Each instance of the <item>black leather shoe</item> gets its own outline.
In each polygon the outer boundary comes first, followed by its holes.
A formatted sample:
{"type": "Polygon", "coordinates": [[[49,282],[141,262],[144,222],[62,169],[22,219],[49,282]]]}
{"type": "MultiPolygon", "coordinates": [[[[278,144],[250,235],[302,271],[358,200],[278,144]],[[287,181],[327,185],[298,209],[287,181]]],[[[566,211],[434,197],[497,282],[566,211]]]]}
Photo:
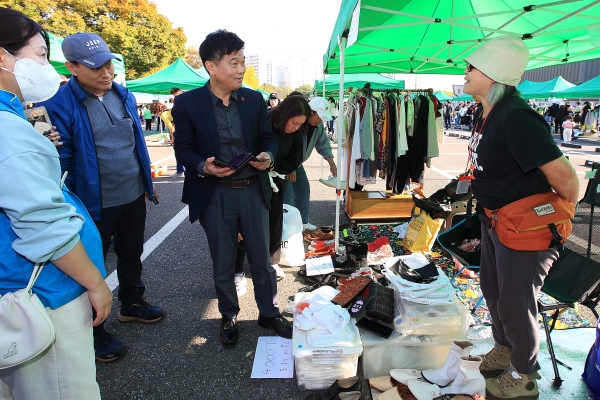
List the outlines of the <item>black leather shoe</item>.
{"type": "Polygon", "coordinates": [[[350,396],[350,398],[361,398],[362,395],[360,393],[362,388],[361,381],[356,375],[354,377],[338,380],[333,383],[328,389],[312,394],[308,395],[304,400],[333,400],[343,398],[347,396],[340,396],[341,392],[350,395],[350,393],[358,395],[358,397],[350,396]]]}
{"type": "Polygon", "coordinates": [[[288,339],[292,339],[293,329],[292,323],[287,320],[283,316],[279,315],[275,317],[267,318],[259,315],[258,320],[258,325],[264,328],[269,328],[276,332],[277,335],[288,339]]]}
{"type": "Polygon", "coordinates": [[[236,324],[236,318],[230,319],[226,317],[222,317],[220,328],[220,339],[223,346],[227,349],[235,347],[238,341],[238,330],[236,324]]]}

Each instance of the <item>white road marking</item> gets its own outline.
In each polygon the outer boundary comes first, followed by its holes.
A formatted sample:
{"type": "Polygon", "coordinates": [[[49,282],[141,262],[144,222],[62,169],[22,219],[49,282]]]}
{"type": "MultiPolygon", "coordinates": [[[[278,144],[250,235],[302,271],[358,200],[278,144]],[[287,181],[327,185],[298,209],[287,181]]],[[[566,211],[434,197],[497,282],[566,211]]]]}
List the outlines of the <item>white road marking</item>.
{"type": "Polygon", "coordinates": [[[449,174],[444,171],[432,166],[430,169],[446,177],[451,179],[455,179],[457,177],[449,174]]]}
{"type": "MultiPolygon", "coordinates": [[[[183,209],[166,224],[144,244],[144,251],[140,258],[142,262],[171,234],[188,215],[188,206],[186,205],[183,209]]],[[[119,285],[116,268],[105,280],[106,283],[112,292],[119,285]]]]}
{"type": "Polygon", "coordinates": [[[160,160],[153,162],[152,163],[152,164],[157,165],[158,165],[163,162],[171,159],[175,157],[175,155],[171,155],[171,156],[166,157],[160,160]]]}

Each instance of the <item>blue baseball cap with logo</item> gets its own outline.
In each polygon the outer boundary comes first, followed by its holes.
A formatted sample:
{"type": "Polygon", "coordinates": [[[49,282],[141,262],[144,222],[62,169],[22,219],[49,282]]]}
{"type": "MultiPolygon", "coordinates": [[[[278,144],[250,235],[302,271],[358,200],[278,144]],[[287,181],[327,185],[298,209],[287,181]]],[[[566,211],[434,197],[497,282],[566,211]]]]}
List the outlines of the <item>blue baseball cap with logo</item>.
{"type": "Polygon", "coordinates": [[[110,52],[107,44],[99,35],[92,33],[83,33],[79,32],[68,36],[64,39],[61,46],[65,59],[69,61],[76,61],[90,68],[98,68],[105,64],[109,60],[113,59],[122,60],[110,52]]]}

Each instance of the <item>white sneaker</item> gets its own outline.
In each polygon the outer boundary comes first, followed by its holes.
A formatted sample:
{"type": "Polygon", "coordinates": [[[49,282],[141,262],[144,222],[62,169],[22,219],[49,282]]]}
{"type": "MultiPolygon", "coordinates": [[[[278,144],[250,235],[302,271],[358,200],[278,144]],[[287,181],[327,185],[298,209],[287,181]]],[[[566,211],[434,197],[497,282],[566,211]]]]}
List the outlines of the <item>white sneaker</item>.
{"type": "Polygon", "coordinates": [[[244,272],[240,273],[236,273],[234,278],[234,282],[236,286],[247,286],[247,280],[244,272]]]}
{"type": "Polygon", "coordinates": [[[247,287],[245,286],[236,286],[236,288],[237,296],[240,297],[246,294],[247,292],[247,287]]]}
{"type": "MultiPolygon", "coordinates": [[[[331,176],[327,179],[319,179],[319,181],[325,185],[334,188],[338,187],[337,186],[337,177],[335,176],[331,176]]],[[[346,188],[346,183],[345,181],[341,181],[340,185],[340,189],[345,190],[346,188]]]]}
{"type": "Polygon", "coordinates": [[[317,227],[316,226],[309,223],[305,223],[307,224],[303,224],[303,230],[306,231],[313,231],[317,229],[317,227]]]}
{"type": "Polygon", "coordinates": [[[285,277],[285,273],[284,272],[278,264],[273,264],[272,266],[275,270],[278,278],[281,278],[285,277]]]}

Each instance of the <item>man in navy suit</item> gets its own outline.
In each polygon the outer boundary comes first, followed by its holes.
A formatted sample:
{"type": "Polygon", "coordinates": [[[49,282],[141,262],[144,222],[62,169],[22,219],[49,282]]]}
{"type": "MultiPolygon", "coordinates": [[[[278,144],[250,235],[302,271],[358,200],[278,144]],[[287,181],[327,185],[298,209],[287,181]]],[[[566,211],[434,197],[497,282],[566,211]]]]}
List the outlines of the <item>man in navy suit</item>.
{"type": "Polygon", "coordinates": [[[176,159],[186,168],[182,202],[189,204],[189,218],[192,223],[199,219],[206,233],[213,263],[214,279],[219,309],[221,313],[220,338],[225,348],[235,347],[238,340],[236,319],[239,309],[234,277],[239,231],[244,237],[255,290],[255,299],[259,310],[258,325],[272,329],[281,337],[292,338],[292,324],[280,315],[277,294],[276,272],[271,266],[269,256],[269,232],[268,209],[272,195],[268,174],[277,152],[277,140],[266,112],[266,106],[259,92],[241,87],[245,69],[244,42],[232,32],[218,30],[208,35],[200,47],[200,56],[211,79],[202,87],[183,94],[175,98],[172,116],[178,131],[174,145],[176,159]],[[216,165],[215,160],[227,162],[238,152],[252,153],[258,160],[249,162],[245,168],[236,170],[216,165]]]}

